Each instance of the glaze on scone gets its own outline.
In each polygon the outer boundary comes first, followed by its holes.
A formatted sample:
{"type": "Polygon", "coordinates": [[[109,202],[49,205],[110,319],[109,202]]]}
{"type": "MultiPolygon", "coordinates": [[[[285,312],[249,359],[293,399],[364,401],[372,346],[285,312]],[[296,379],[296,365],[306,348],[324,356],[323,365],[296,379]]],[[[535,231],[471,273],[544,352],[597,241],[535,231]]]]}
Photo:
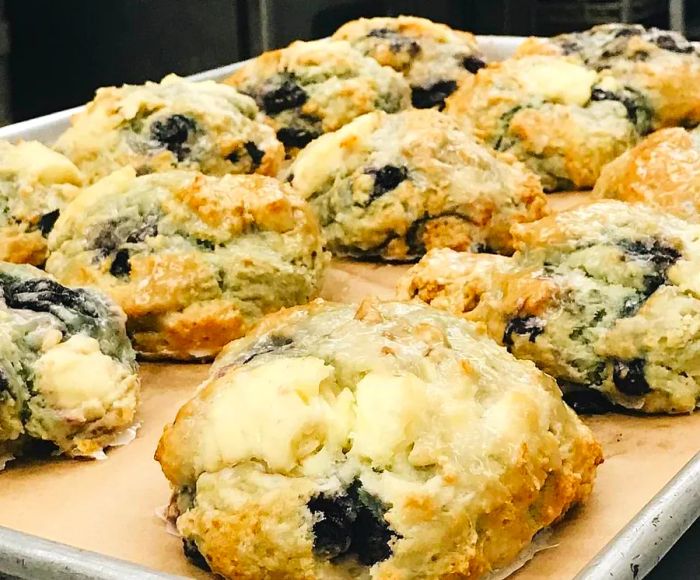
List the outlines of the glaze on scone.
{"type": "Polygon", "coordinates": [[[512,243],[509,229],[513,223],[537,220],[547,213],[547,203],[538,179],[514,158],[493,152],[466,133],[454,119],[435,110],[413,110],[394,114],[376,112],[361,117],[334,133],[322,136],[302,151],[290,169],[292,187],[311,203],[324,229],[330,250],[339,255],[397,261],[415,260],[432,247],[450,247],[455,249],[512,253],[512,243]]]}
{"type": "Polygon", "coordinates": [[[41,265],[45,262],[47,254],[46,238],[64,206],[78,194],[83,178],[77,167],[66,158],[38,142],[32,141],[13,144],[0,140],[0,261],[41,265]]]}
{"type": "Polygon", "coordinates": [[[625,86],[642,96],[651,114],[653,128],[677,125],[697,125],[700,121],[700,44],[690,42],[679,33],[653,28],[646,29],[640,25],[618,24],[607,24],[594,27],[586,31],[561,35],[551,38],[530,38],[516,50],[516,56],[539,54],[559,54],[576,60],[597,71],[609,71],[625,86]]]}
{"type": "Polygon", "coordinates": [[[410,89],[401,75],[390,68],[381,66],[373,59],[363,55],[346,42],[326,40],[307,42],[297,41],[285,48],[264,53],[239,69],[225,82],[254,98],[263,113],[267,115],[277,134],[291,156],[321,134],[339,129],[357,116],[377,110],[394,112],[410,107],[410,89]]]}
{"type": "Polygon", "coordinates": [[[332,39],[348,41],[363,53],[403,74],[411,86],[412,104],[416,108],[443,107],[445,99],[454,92],[459,84],[470,77],[486,64],[479,51],[476,39],[471,33],[455,30],[443,24],[435,23],[427,19],[409,16],[364,18],[348,22],[334,33],[332,39]]]}
{"type": "Polygon", "coordinates": [[[228,346],[217,359],[207,380],[164,433],[156,455],[174,490],[170,511],[184,540],[185,552],[194,562],[228,578],[256,579],[287,578],[478,578],[511,562],[539,530],[548,526],[589,495],[601,452],[591,433],[563,403],[554,382],[528,362],[517,361],[491,340],[480,337],[467,322],[420,304],[364,302],[360,307],[319,302],[269,316],[252,334],[228,346]]]}
{"type": "Polygon", "coordinates": [[[558,380],[567,401],[580,411],[605,410],[613,404],[648,413],[671,413],[692,412],[700,399],[700,293],[697,273],[700,266],[700,227],[642,205],[632,205],[617,201],[601,201],[531,223],[514,226],[513,231],[518,251],[512,258],[473,255],[442,251],[430,252],[399,284],[399,298],[408,299],[414,297],[477,322],[492,338],[505,345],[518,358],[529,359],[558,380]]]}
{"type": "Polygon", "coordinates": [[[636,146],[605,166],[593,190],[593,195],[598,198],[607,198],[618,199],[629,202],[640,202],[660,209],[692,222],[700,222],[700,130],[689,131],[682,128],[668,128],[657,131],[646,138],[636,146]]]}
{"type": "Polygon", "coordinates": [[[304,303],[316,296],[327,261],[318,225],[307,203],[291,193],[289,187],[270,177],[230,175],[219,178],[193,172],[173,171],[137,177],[132,168],[124,168],[85,190],[61,215],[50,237],[51,254],[46,269],[67,285],[95,285],[111,296],[128,314],[127,328],[137,350],[148,357],[175,358],[210,357],[231,340],[240,336],[262,315],[283,307],[304,303]]]}
{"type": "Polygon", "coordinates": [[[0,464],[12,456],[31,452],[37,441],[48,442],[60,453],[70,456],[93,456],[112,443],[134,420],[139,397],[139,382],[134,352],[126,336],[124,312],[98,293],[85,289],[64,287],[42,271],[27,265],[0,263],[0,402],[0,464]]]}
{"type": "Polygon", "coordinates": [[[540,176],[545,191],[574,190],[592,188],[602,167],[636,143],[640,135],[649,131],[650,114],[643,98],[609,75],[597,73],[580,64],[572,63],[562,57],[536,55],[489,64],[478,72],[473,82],[464,84],[447,101],[447,112],[459,118],[466,118],[472,123],[476,134],[495,149],[512,153],[540,176]]]}
{"type": "Polygon", "coordinates": [[[264,123],[253,100],[229,87],[212,81],[194,82],[170,74],[159,83],[148,82],[143,85],[128,85],[98,89],[94,100],[72,119],[72,126],[64,132],[54,147],[71,159],[93,182],[124,166],[131,165],[140,174],[178,169],[199,171],[208,175],[251,174],[276,175],[284,158],[284,149],[271,128],[264,123]]]}

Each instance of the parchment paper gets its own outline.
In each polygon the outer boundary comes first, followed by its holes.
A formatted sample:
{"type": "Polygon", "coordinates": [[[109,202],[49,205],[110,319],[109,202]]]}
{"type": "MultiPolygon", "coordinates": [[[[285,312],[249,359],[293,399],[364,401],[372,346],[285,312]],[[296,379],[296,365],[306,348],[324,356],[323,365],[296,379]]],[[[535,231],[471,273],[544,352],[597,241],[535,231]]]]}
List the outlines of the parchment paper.
{"type": "MultiPolygon", "coordinates": [[[[190,397],[196,386],[207,375],[208,365],[180,364],[142,364],[143,392],[141,414],[142,426],[135,441],[126,446],[110,450],[106,461],[74,461],[59,459],[13,462],[0,476],[0,525],[137,563],[170,573],[199,578],[211,577],[187,563],[182,553],[179,539],[167,533],[163,522],[155,514],[156,509],[169,501],[169,487],[152,456],[163,426],[172,420],[182,403],[190,397]]],[[[517,579],[572,578],[692,457],[700,446],[700,413],[688,416],[666,417],[643,417],[608,415],[585,419],[605,449],[605,462],[599,469],[596,488],[588,504],[574,511],[555,527],[551,539],[553,547],[540,553],[512,577],[517,579]]],[[[355,302],[369,293],[390,299],[396,280],[407,267],[338,262],[331,268],[323,293],[323,298],[355,302]]],[[[565,204],[575,203],[586,196],[564,197],[565,204]]]]}

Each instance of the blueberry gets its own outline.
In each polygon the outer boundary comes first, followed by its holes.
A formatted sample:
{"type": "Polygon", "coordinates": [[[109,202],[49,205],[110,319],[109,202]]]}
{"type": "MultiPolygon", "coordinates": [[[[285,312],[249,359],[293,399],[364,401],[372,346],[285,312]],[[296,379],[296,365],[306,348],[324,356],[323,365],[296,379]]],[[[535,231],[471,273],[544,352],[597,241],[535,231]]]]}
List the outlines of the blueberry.
{"type": "Polygon", "coordinates": [[[638,26],[620,26],[618,30],[615,32],[614,36],[615,38],[624,37],[638,36],[642,34],[642,28],[638,26]]]}
{"type": "Polygon", "coordinates": [[[680,38],[675,38],[669,34],[664,34],[654,38],[654,42],[660,49],[683,54],[689,54],[694,52],[694,47],[684,39],[680,38]]]}
{"type": "Polygon", "coordinates": [[[648,239],[643,241],[639,240],[629,241],[623,241],[620,245],[627,255],[633,259],[645,261],[651,263],[655,270],[644,277],[644,294],[648,297],[667,281],[667,270],[681,257],[681,253],[675,248],[657,239],[648,239]]]}
{"type": "Polygon", "coordinates": [[[651,392],[651,389],[645,377],[645,360],[641,358],[637,358],[627,361],[617,360],[613,361],[613,381],[617,389],[624,394],[632,396],[640,396],[651,392]]]}
{"type": "Polygon", "coordinates": [[[528,335],[530,342],[534,343],[537,337],[544,332],[544,321],[536,316],[529,315],[524,317],[515,317],[510,319],[505,328],[502,341],[509,349],[515,344],[512,337],[513,333],[520,335],[528,335]]]}
{"type": "Polygon", "coordinates": [[[261,108],[268,114],[272,115],[301,106],[308,100],[308,95],[297,83],[290,79],[287,79],[278,87],[263,94],[261,101],[261,108]]]}
{"type": "Polygon", "coordinates": [[[437,106],[440,111],[445,107],[445,99],[455,91],[457,87],[457,82],[453,80],[444,80],[427,87],[412,87],[412,103],[415,108],[429,108],[437,106]]]}
{"type": "Polygon", "coordinates": [[[560,47],[564,55],[568,55],[573,54],[579,52],[581,48],[578,42],[572,40],[568,40],[561,43],[560,47]]]}
{"type": "Polygon", "coordinates": [[[215,248],[215,244],[209,240],[200,239],[196,239],[195,241],[197,245],[198,246],[205,249],[209,251],[213,251],[215,248]]]}
{"type": "Polygon", "coordinates": [[[578,414],[598,414],[610,412],[613,408],[612,403],[599,391],[586,385],[559,380],[558,383],[562,392],[564,401],[578,414]]]}
{"type": "Polygon", "coordinates": [[[185,143],[189,140],[191,135],[195,132],[197,127],[195,122],[192,118],[179,114],[175,114],[162,120],[155,120],[151,126],[151,137],[177,156],[178,161],[182,161],[186,157],[189,152],[189,148],[185,147],[185,143]]]}
{"type": "Polygon", "coordinates": [[[318,519],[313,525],[314,540],[313,547],[314,553],[322,557],[330,559],[346,553],[350,548],[352,540],[352,527],[357,517],[356,508],[351,497],[345,494],[330,496],[322,494],[311,499],[308,503],[308,508],[318,519]]]}
{"type": "Polygon", "coordinates": [[[371,566],[390,557],[392,553],[390,542],[398,536],[389,526],[384,517],[386,509],[380,501],[363,490],[359,481],[356,481],[350,491],[351,495],[356,494],[359,501],[359,506],[357,510],[357,517],[352,528],[351,551],[357,555],[359,561],[366,566],[371,566]]]}
{"type": "Polygon", "coordinates": [[[265,155],[264,151],[260,150],[254,142],[248,141],[243,145],[246,151],[250,157],[252,161],[252,166],[253,170],[257,169],[260,165],[265,155]]]}
{"type": "Polygon", "coordinates": [[[356,479],[345,491],[335,495],[320,494],[309,501],[308,506],[311,513],[320,518],[313,524],[314,540],[314,551],[317,555],[331,559],[346,554],[355,554],[362,564],[371,566],[390,557],[391,553],[390,542],[398,536],[389,526],[384,517],[387,508],[375,497],[365,491],[360,481],[356,479]]]}
{"type": "Polygon", "coordinates": [[[93,240],[89,245],[89,248],[99,250],[102,255],[105,256],[117,249],[122,242],[122,239],[117,235],[118,228],[126,221],[123,219],[113,219],[106,222],[100,226],[98,231],[93,240]]]}
{"type": "Polygon", "coordinates": [[[277,134],[278,139],[288,148],[303,148],[310,142],[319,136],[319,133],[305,129],[289,127],[278,129],[277,134]]]}
{"type": "Polygon", "coordinates": [[[408,171],[406,167],[400,166],[387,165],[378,169],[369,169],[364,172],[374,176],[374,181],[373,188],[368,200],[365,205],[371,204],[372,202],[386,193],[395,189],[408,177],[408,171]]]}
{"type": "Polygon", "coordinates": [[[626,86],[622,91],[616,93],[598,88],[594,88],[591,93],[591,101],[615,101],[619,102],[625,107],[628,119],[633,123],[640,134],[647,134],[651,128],[652,111],[648,103],[641,93],[626,86]]]}
{"type": "Polygon", "coordinates": [[[9,308],[24,309],[39,312],[49,312],[59,317],[61,313],[56,308],[62,307],[90,318],[98,318],[98,312],[91,300],[90,295],[83,290],[66,288],[55,281],[50,279],[40,278],[35,279],[10,281],[6,280],[0,280],[5,301],[9,308]]]}
{"type": "Polygon", "coordinates": [[[39,221],[39,228],[43,236],[47,236],[52,230],[60,214],[59,210],[57,209],[43,215],[39,221]]]}
{"type": "Polygon", "coordinates": [[[207,572],[211,571],[210,567],[204,557],[199,550],[195,540],[188,538],[183,538],[183,550],[186,557],[193,565],[207,572]]]}
{"type": "Polygon", "coordinates": [[[385,39],[390,41],[389,48],[393,53],[405,52],[413,58],[421,52],[421,48],[418,42],[414,40],[404,36],[397,32],[386,28],[381,28],[379,29],[374,29],[367,34],[367,37],[372,37],[385,39]]]}
{"type": "Polygon", "coordinates": [[[125,249],[121,249],[117,251],[110,267],[110,273],[116,277],[127,277],[131,271],[131,266],[129,260],[129,252],[125,249]]]}
{"type": "Polygon", "coordinates": [[[4,391],[8,391],[9,389],[9,381],[5,372],[1,367],[0,369],[0,394],[4,391]]]}
{"type": "Polygon", "coordinates": [[[462,67],[466,69],[469,73],[475,74],[482,68],[486,67],[486,63],[481,59],[475,56],[471,55],[463,58],[462,61],[462,67]]]}

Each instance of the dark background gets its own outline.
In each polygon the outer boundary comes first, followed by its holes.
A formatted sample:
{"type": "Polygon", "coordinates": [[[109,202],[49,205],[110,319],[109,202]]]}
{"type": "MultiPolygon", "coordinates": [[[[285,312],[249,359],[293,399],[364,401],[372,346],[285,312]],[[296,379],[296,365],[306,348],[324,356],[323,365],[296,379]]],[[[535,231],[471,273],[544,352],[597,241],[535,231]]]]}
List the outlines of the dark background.
{"type": "MultiPolygon", "coordinates": [[[[347,20],[363,16],[410,14],[423,16],[480,34],[550,34],[584,28],[599,22],[621,20],[613,1],[589,0],[403,0],[254,0],[0,0],[0,78],[0,124],[26,119],[88,102],[97,86],[158,80],[170,71],[185,75],[235,62],[269,48],[280,47],[297,38],[306,39],[326,36],[347,20]]],[[[653,580],[700,580],[700,523],[696,523],[649,577],[653,580]]],[[[667,1],[637,0],[633,20],[664,27],[668,26],[667,1]]],[[[689,37],[700,37],[700,0],[686,0],[689,37]]]]}
{"type": "MultiPolygon", "coordinates": [[[[0,0],[0,12],[4,4],[5,26],[0,29],[0,122],[18,121],[88,102],[98,86],[158,80],[170,71],[185,75],[241,60],[269,48],[283,46],[295,39],[318,38],[329,34],[345,21],[362,16],[412,14],[423,16],[481,34],[547,34],[583,28],[601,22],[620,20],[620,12],[610,0],[233,0],[0,0]]],[[[633,20],[668,27],[667,0],[633,0],[633,20]]],[[[686,0],[689,12],[700,12],[700,0],[686,0]]]]}

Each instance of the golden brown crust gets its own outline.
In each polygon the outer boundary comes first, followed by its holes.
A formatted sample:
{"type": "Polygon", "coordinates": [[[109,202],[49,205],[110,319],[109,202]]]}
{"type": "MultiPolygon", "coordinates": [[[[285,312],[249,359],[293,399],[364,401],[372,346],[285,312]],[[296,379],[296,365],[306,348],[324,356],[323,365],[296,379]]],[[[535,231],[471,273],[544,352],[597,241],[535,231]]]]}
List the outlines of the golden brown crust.
{"type": "Polygon", "coordinates": [[[604,168],[593,190],[593,195],[598,198],[618,199],[623,201],[644,203],[671,213],[690,221],[700,221],[700,134],[695,135],[681,128],[670,128],[657,131],[604,168]]]}

